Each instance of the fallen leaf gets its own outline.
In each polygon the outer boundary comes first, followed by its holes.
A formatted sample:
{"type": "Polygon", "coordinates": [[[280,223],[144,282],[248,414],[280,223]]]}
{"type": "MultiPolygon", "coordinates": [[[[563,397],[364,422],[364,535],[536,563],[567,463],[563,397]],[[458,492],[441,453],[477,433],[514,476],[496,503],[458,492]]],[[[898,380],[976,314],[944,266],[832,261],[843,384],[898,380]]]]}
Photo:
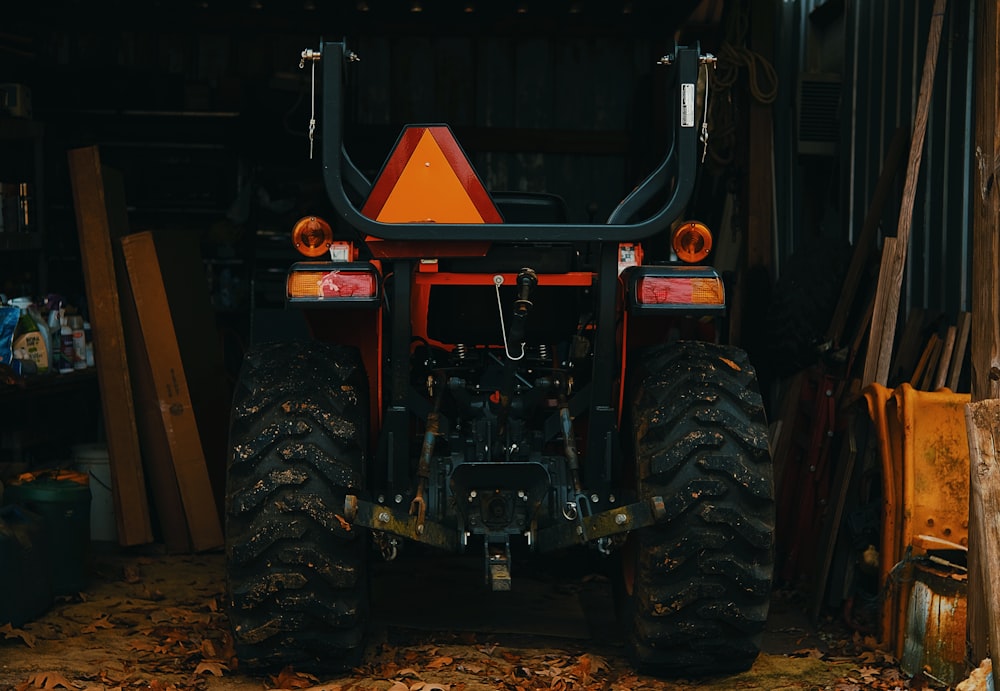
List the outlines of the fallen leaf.
{"type": "Polygon", "coordinates": [[[81,629],[81,633],[95,633],[99,629],[112,629],[116,626],[108,620],[108,615],[105,614],[92,622],[87,626],[81,629]]]}
{"type": "Polygon", "coordinates": [[[405,684],[396,680],[388,690],[389,691],[409,691],[409,687],[405,684]]]}
{"type": "Polygon", "coordinates": [[[53,672],[43,672],[31,676],[28,680],[34,687],[42,689],[55,689],[60,687],[70,689],[74,688],[72,683],[59,673],[53,672]]]}
{"type": "Polygon", "coordinates": [[[453,658],[448,656],[445,656],[434,659],[425,666],[428,669],[436,669],[447,666],[453,663],[453,658]]]}
{"type": "Polygon", "coordinates": [[[223,671],[228,671],[228,667],[223,663],[216,661],[206,661],[201,662],[195,669],[194,674],[197,675],[207,672],[219,677],[223,676],[223,671]]]}
{"type": "Polygon", "coordinates": [[[304,689],[313,686],[318,680],[318,678],[307,673],[297,672],[290,666],[281,670],[277,676],[270,676],[275,688],[282,689],[304,689]]]}
{"type": "Polygon", "coordinates": [[[202,640],[200,648],[202,656],[205,658],[212,659],[219,657],[219,655],[212,640],[207,638],[202,640]]]}
{"type": "Polygon", "coordinates": [[[35,636],[28,632],[21,629],[15,629],[8,623],[0,627],[0,633],[3,633],[5,639],[20,638],[28,647],[33,648],[35,644],[35,636]]]}

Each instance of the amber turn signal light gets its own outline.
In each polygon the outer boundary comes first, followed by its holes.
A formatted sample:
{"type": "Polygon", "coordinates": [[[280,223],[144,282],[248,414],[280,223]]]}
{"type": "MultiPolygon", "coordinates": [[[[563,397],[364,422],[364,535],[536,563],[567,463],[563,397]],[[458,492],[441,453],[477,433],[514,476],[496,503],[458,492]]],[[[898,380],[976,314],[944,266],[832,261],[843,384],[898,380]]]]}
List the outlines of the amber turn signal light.
{"type": "Polygon", "coordinates": [[[711,232],[705,224],[695,221],[687,221],[678,226],[675,230],[672,237],[672,247],[679,260],[689,264],[703,261],[710,254],[713,244],[711,232]]]}
{"type": "Polygon", "coordinates": [[[321,256],[329,252],[333,238],[331,227],[325,220],[314,216],[306,216],[295,223],[292,233],[293,244],[300,253],[307,257],[313,258],[321,256]]]}

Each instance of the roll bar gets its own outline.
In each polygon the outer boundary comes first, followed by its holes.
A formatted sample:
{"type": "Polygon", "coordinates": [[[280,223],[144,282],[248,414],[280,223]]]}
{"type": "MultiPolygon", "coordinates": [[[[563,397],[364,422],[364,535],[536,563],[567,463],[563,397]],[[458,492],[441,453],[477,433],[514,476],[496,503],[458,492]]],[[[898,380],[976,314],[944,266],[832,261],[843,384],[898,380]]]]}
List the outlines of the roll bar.
{"type": "Polygon", "coordinates": [[[416,223],[396,224],[381,223],[363,215],[347,196],[345,183],[356,190],[365,188],[364,177],[350,159],[343,141],[344,73],[348,56],[352,55],[343,42],[323,42],[321,46],[323,97],[321,132],[321,147],[325,187],[332,204],[342,220],[362,234],[390,240],[480,240],[486,237],[495,241],[631,241],[649,237],[666,229],[682,212],[694,188],[697,162],[697,132],[694,102],[695,87],[701,57],[698,48],[679,47],[669,61],[679,77],[669,83],[675,115],[673,142],[661,164],[637,187],[628,195],[611,215],[607,224],[531,224],[527,223],[477,224],[416,223]],[[672,192],[663,207],[647,219],[634,223],[625,222],[658,192],[666,188],[671,178],[675,180],[672,192]]]}

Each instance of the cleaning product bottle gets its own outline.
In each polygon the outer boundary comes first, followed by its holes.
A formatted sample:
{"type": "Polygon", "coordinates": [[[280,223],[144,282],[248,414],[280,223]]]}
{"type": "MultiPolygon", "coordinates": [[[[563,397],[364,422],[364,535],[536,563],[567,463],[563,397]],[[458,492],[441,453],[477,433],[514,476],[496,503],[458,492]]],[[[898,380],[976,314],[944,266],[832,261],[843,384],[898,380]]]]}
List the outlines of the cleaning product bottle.
{"type": "Polygon", "coordinates": [[[64,308],[60,308],[60,349],[61,355],[59,372],[64,374],[73,372],[74,367],[74,354],[73,333],[69,323],[68,317],[65,313],[64,308]]]}
{"type": "Polygon", "coordinates": [[[40,374],[48,371],[49,361],[49,346],[46,342],[34,319],[29,312],[29,307],[32,301],[30,297],[19,297],[11,300],[11,304],[19,308],[20,314],[13,344],[13,349],[15,353],[20,351],[26,353],[27,358],[34,362],[38,373],[40,374]]]}
{"type": "Polygon", "coordinates": [[[51,345],[52,341],[51,334],[46,321],[39,310],[37,304],[32,301],[27,308],[28,313],[37,327],[42,337],[47,355],[47,360],[46,371],[55,373],[53,352],[51,345]]]}
{"type": "Polygon", "coordinates": [[[96,363],[95,360],[90,322],[85,320],[83,323],[83,327],[85,336],[86,348],[86,361],[87,367],[94,367],[96,363]]]}
{"type": "Polygon", "coordinates": [[[53,306],[49,310],[48,324],[50,335],[50,355],[51,353],[50,368],[53,371],[61,371],[62,369],[61,331],[60,316],[61,309],[53,306]]]}
{"type": "Polygon", "coordinates": [[[74,355],[73,368],[77,370],[82,370],[87,368],[86,346],[85,335],[82,316],[74,315],[70,321],[74,355]]]}

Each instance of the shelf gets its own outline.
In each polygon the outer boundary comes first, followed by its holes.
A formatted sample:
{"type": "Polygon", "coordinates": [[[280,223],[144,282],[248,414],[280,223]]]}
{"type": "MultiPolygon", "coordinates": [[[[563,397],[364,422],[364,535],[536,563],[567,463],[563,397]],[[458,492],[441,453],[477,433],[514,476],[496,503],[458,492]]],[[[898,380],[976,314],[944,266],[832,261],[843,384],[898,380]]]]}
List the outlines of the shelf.
{"type": "Polygon", "coordinates": [[[40,250],[42,247],[42,240],[39,233],[32,233],[4,232],[0,234],[0,251],[5,250],[40,250]]]}
{"type": "Polygon", "coordinates": [[[59,374],[47,374],[30,375],[23,378],[23,386],[18,384],[0,384],[0,403],[14,401],[22,401],[29,398],[38,398],[56,395],[88,386],[97,385],[96,367],[90,367],[85,370],[75,370],[71,373],[59,374]]]}

